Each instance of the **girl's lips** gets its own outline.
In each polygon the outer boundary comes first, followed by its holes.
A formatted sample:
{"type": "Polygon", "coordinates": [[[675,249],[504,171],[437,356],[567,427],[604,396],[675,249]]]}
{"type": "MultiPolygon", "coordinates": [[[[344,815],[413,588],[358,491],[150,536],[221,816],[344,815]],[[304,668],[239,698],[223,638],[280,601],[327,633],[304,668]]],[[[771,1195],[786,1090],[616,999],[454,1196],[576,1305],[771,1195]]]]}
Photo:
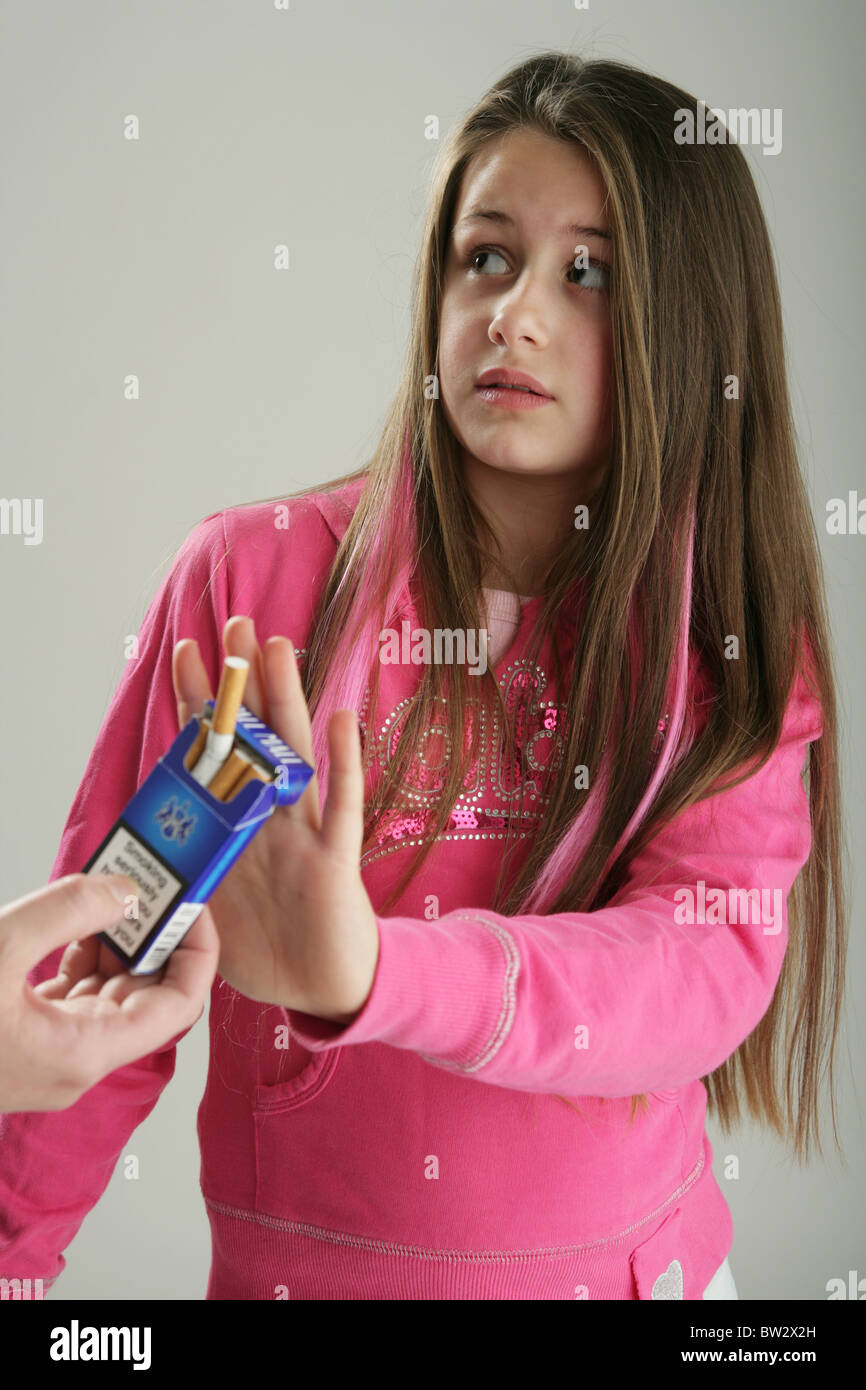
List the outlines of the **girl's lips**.
{"type": "Polygon", "coordinates": [[[517,389],[499,386],[485,386],[474,386],[474,391],[488,404],[509,409],[523,410],[539,408],[552,403],[552,397],[538,395],[530,392],[517,389]]]}

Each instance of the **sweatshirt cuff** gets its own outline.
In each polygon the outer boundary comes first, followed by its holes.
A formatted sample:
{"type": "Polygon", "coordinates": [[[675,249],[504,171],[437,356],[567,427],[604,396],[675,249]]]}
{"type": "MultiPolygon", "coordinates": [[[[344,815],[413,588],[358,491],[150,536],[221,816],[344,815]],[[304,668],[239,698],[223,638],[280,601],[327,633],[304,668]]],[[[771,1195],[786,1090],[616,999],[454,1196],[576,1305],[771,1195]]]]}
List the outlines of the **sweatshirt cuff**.
{"type": "Polygon", "coordinates": [[[371,992],[355,1020],[342,1026],[299,1011],[287,1010],[290,1031],[308,1051],[317,1052],[355,1043],[378,1042],[416,1052],[427,1060],[464,1071],[478,1069],[498,1051],[513,1023],[520,962],[514,938],[497,921],[481,920],[468,911],[432,921],[403,917],[376,917],[380,946],[377,968],[371,992]]]}

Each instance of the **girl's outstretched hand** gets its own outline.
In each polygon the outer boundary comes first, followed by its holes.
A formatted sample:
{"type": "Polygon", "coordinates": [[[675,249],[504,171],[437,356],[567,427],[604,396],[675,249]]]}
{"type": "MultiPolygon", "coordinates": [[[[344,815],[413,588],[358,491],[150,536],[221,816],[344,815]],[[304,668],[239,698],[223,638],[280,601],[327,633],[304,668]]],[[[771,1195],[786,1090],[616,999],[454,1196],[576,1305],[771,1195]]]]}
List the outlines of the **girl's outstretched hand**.
{"type": "MultiPolygon", "coordinates": [[[[294,806],[277,807],[208,901],[221,943],[218,974],[248,998],[279,1005],[345,1025],[360,1011],[372,988],[379,955],[379,937],[375,914],[361,879],[360,856],[363,834],[363,778],[358,724],[354,711],[340,710],[333,714],[328,732],[330,761],[328,801],[320,813],[318,783],[315,774],[294,806]]],[[[245,657],[250,664],[243,704],[265,722],[308,763],[314,766],[310,719],[290,639],[272,636],[260,651],[251,618],[232,617],[223,632],[224,654],[245,657]]],[[[180,728],[213,697],[196,641],[189,639],[175,645],[173,675],[180,728]]]]}

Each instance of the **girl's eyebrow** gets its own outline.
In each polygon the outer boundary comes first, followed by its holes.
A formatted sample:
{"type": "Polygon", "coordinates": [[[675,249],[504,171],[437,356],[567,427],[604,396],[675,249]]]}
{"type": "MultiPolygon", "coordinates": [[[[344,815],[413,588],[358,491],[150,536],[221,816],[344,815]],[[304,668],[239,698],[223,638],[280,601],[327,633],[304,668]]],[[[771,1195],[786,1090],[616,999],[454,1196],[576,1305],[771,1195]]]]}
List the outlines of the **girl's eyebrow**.
{"type": "MultiPolygon", "coordinates": [[[[458,220],[457,226],[477,220],[488,220],[514,227],[515,223],[513,218],[503,211],[481,207],[474,207],[458,220]]],[[[594,236],[609,241],[613,240],[607,230],[575,223],[562,225],[557,231],[557,235],[568,235],[577,237],[586,236],[594,236]]]]}

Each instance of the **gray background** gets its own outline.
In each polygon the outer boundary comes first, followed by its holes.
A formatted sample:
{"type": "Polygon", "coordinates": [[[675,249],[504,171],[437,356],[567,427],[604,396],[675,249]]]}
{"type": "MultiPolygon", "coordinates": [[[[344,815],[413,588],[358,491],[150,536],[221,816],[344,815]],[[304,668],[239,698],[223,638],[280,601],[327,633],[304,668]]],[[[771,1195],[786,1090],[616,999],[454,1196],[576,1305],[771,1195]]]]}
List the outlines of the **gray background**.
{"type": "MultiPolygon", "coordinates": [[[[856,1090],[863,1050],[863,735],[856,716],[863,683],[864,537],[825,534],[826,499],[866,487],[863,462],[862,88],[863,8],[857,3],[635,0],[576,10],[570,0],[441,0],[429,5],[383,0],[293,0],[287,13],[267,1],[3,4],[0,82],[2,141],[2,496],[44,498],[43,544],[0,535],[3,654],[0,902],[20,896],[47,881],[66,817],[124,662],[124,636],[135,633],[176,549],[202,516],[235,504],[319,484],[364,463],[378,435],[406,345],[410,277],[436,144],[424,139],[424,117],[437,113],[443,135],[508,66],[548,46],[633,63],[673,80],[712,106],[783,108],[783,151],[774,157],[747,146],[777,253],[798,434],[821,541],[839,666],[844,780],[851,851],[853,916],[841,1089],[847,1170],[831,1153],[801,1170],[769,1133],[746,1127],[727,1139],[710,1123],[716,1174],[734,1214],[733,1270],[742,1299],[824,1299],[827,1279],[866,1273],[863,1182],[864,1124],[856,1090]],[[131,112],[141,119],[141,140],[125,141],[121,122],[131,112]],[[273,245],[290,246],[291,270],[273,270],[273,245]],[[123,377],[140,375],[141,400],[123,400],[123,377]],[[739,1156],[740,1178],[724,1178],[725,1154],[739,1156]]],[[[199,1188],[195,1117],[206,1074],[208,1033],[204,1016],[179,1047],[176,1073],[149,1119],[131,1136],[105,1194],[72,1243],[52,1298],[203,1299],[210,1259],[209,1230],[199,1188]],[[139,1156],[140,1179],[123,1179],[126,1153],[139,1156]]]]}

